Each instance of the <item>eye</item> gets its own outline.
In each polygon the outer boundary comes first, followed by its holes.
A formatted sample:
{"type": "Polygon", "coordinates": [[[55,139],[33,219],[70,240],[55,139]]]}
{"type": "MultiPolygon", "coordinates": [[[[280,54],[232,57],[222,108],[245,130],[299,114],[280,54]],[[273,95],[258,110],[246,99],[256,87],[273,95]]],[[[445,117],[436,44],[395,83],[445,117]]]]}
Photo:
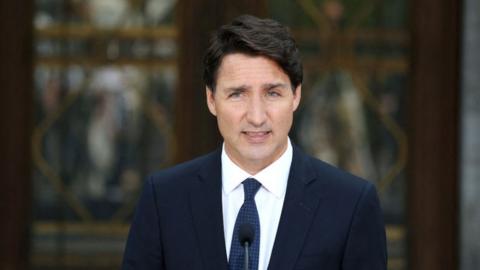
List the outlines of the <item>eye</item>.
{"type": "Polygon", "coordinates": [[[273,90],[269,90],[267,93],[268,96],[271,97],[279,97],[282,95],[277,91],[273,90]]]}
{"type": "Polygon", "coordinates": [[[231,93],[227,96],[230,98],[236,98],[241,96],[242,92],[240,91],[235,91],[231,93]]]}

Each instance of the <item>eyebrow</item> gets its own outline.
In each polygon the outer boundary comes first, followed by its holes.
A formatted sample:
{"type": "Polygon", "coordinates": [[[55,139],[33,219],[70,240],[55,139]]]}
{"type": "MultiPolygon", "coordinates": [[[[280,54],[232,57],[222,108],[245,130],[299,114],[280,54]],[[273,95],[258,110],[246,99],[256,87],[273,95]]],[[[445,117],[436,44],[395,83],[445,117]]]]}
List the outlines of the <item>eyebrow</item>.
{"type": "MultiPolygon", "coordinates": [[[[239,85],[241,86],[236,86],[226,87],[224,90],[224,91],[229,93],[231,92],[235,92],[240,91],[238,92],[243,92],[249,89],[250,87],[246,85],[239,85]]],[[[276,88],[288,88],[286,83],[267,83],[262,85],[262,89],[266,89],[268,90],[276,88]]]]}
{"type": "Polygon", "coordinates": [[[249,88],[245,85],[241,85],[239,86],[234,86],[225,88],[225,91],[228,92],[235,92],[240,91],[242,92],[247,90],[249,88]]]}
{"type": "Polygon", "coordinates": [[[264,89],[268,89],[268,90],[276,88],[287,88],[287,84],[281,83],[267,83],[269,84],[264,84],[263,87],[264,89]]]}

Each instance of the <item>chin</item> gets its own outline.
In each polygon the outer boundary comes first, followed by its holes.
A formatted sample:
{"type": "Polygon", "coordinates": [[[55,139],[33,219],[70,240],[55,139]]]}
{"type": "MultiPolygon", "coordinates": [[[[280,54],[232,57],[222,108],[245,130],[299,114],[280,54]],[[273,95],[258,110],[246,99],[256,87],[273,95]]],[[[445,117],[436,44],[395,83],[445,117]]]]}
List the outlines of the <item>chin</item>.
{"type": "Polygon", "coordinates": [[[270,160],[271,160],[273,155],[274,155],[274,151],[269,147],[256,147],[256,149],[251,149],[250,151],[246,151],[245,156],[248,159],[252,161],[259,162],[270,160]]]}

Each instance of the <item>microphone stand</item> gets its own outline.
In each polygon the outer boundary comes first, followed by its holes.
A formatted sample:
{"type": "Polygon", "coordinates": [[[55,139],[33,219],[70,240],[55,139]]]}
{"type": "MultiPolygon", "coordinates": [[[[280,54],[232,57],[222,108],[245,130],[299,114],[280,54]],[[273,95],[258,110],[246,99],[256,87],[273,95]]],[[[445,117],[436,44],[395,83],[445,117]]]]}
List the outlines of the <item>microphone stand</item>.
{"type": "Polygon", "coordinates": [[[244,248],[244,270],[248,270],[249,268],[249,248],[251,244],[253,241],[255,233],[252,225],[247,223],[240,225],[239,230],[239,237],[240,243],[244,248]]]}
{"type": "Polygon", "coordinates": [[[247,240],[244,244],[245,253],[244,260],[244,270],[249,270],[249,244],[250,244],[247,240]]]}

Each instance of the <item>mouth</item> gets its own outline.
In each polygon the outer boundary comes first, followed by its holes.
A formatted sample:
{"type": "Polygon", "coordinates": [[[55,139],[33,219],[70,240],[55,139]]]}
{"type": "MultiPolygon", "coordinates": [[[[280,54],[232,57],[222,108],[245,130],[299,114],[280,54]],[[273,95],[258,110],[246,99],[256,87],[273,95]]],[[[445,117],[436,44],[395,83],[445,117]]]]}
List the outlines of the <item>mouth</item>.
{"type": "Polygon", "coordinates": [[[265,141],[270,136],[271,132],[272,131],[243,131],[242,134],[244,134],[249,142],[254,143],[261,143],[265,141]]]}

